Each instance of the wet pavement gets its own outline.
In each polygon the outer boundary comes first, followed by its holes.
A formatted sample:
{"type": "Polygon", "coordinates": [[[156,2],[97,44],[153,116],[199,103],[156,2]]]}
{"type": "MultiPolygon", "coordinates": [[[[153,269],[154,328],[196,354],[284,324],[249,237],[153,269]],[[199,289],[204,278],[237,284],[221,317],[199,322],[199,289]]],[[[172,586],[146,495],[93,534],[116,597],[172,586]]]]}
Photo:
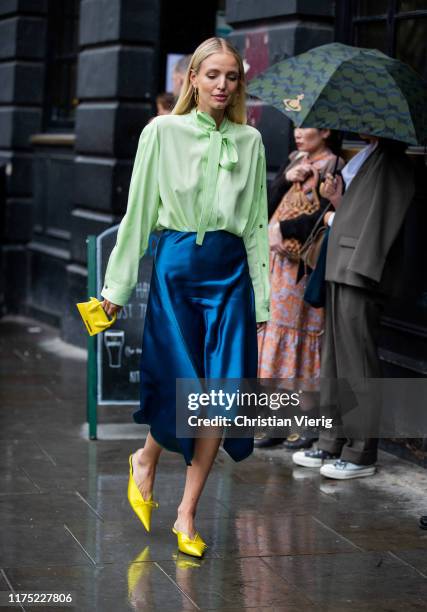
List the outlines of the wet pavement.
{"type": "MultiPolygon", "coordinates": [[[[129,427],[123,439],[116,435],[120,423],[130,423],[132,407],[100,408],[100,440],[89,442],[84,435],[85,409],[85,353],[60,342],[54,329],[29,319],[7,317],[0,321],[0,591],[75,592],[74,608],[50,607],[45,610],[112,611],[256,610],[262,612],[398,612],[425,611],[427,607],[427,533],[418,528],[419,514],[427,514],[427,475],[423,469],[381,452],[380,469],[375,477],[347,482],[325,481],[316,471],[291,467],[290,454],[282,449],[258,452],[242,463],[235,464],[221,451],[208,481],[199,510],[197,526],[210,547],[202,561],[177,553],[175,537],[170,532],[184,480],[184,462],[178,455],[162,453],[154,492],[161,506],[153,515],[152,533],[147,535],[128,505],[126,498],[128,455],[139,446],[136,437],[145,433],[144,427],[129,427]]],[[[0,606],[0,610],[33,610],[26,603],[21,608],[0,606]]]]}

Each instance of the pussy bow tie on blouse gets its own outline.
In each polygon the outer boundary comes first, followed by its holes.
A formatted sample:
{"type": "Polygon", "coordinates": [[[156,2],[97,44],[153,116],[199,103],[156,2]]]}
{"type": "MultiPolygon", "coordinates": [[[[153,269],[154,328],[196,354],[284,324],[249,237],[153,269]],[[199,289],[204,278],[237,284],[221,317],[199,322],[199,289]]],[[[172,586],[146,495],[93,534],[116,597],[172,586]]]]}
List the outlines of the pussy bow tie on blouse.
{"type": "Polygon", "coordinates": [[[207,113],[193,109],[192,113],[196,121],[198,126],[201,130],[200,137],[209,137],[209,140],[206,169],[203,186],[201,214],[197,230],[196,244],[201,245],[213,211],[214,205],[219,166],[229,171],[233,170],[238,161],[238,157],[236,145],[229,128],[229,120],[225,117],[218,130],[215,120],[207,113]]]}

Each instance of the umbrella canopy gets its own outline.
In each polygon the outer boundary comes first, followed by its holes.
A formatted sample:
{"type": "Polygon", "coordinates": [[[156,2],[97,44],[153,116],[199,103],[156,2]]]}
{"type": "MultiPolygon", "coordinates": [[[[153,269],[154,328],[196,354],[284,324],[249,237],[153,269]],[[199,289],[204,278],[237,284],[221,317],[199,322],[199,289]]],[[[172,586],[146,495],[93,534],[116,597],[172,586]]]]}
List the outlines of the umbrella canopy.
{"type": "Polygon", "coordinates": [[[427,83],[407,65],[376,50],[352,47],[338,43],[333,43],[318,47],[300,55],[278,62],[249,82],[248,93],[279,109],[298,127],[326,128],[361,133],[405,142],[409,144],[424,144],[427,140],[427,83]]]}

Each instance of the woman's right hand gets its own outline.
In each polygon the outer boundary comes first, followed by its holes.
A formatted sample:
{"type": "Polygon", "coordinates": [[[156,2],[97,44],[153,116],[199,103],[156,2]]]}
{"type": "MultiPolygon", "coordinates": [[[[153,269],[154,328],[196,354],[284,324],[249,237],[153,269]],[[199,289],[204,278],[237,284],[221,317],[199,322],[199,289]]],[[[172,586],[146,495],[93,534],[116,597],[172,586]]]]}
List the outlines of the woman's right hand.
{"type": "Polygon", "coordinates": [[[122,306],[114,304],[106,299],[104,299],[101,303],[101,305],[105,312],[111,317],[122,309],[122,306]]]}
{"type": "Polygon", "coordinates": [[[285,177],[288,182],[302,182],[312,173],[312,169],[309,164],[299,163],[296,167],[292,168],[286,173],[285,177]]]}

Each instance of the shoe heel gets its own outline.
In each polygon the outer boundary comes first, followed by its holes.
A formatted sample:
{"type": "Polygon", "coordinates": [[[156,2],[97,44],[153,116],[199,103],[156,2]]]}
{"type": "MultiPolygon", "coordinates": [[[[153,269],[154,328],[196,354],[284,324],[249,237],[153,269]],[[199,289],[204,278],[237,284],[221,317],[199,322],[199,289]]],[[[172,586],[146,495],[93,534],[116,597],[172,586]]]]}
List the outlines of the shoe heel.
{"type": "Polygon", "coordinates": [[[151,493],[148,499],[145,501],[137,486],[133,476],[132,453],[129,457],[129,464],[130,468],[129,470],[128,493],[128,500],[132,508],[142,523],[147,532],[150,532],[151,528],[151,516],[153,508],[158,508],[159,504],[152,499],[153,495],[151,493]]]}

